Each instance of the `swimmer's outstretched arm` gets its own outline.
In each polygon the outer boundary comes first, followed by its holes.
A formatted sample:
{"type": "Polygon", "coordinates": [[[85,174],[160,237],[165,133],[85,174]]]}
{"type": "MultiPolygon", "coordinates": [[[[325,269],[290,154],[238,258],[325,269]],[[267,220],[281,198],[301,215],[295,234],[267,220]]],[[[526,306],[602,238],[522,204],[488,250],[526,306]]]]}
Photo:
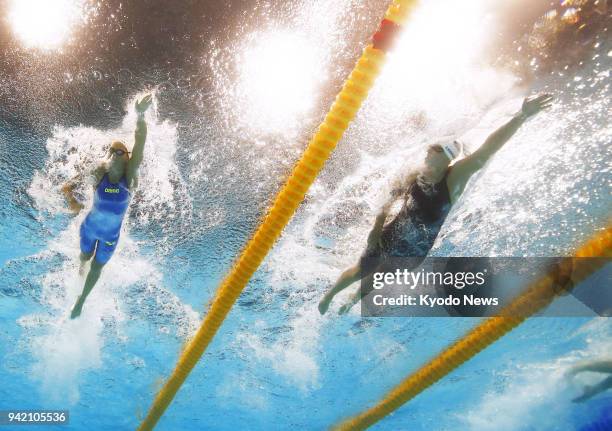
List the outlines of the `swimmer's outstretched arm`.
{"type": "Polygon", "coordinates": [[[144,150],[147,134],[147,127],[144,115],[147,110],[150,106],[152,102],[152,95],[148,95],[139,101],[136,101],[135,108],[138,116],[135,134],[135,142],[130,159],[128,163],[126,175],[127,182],[129,187],[133,186],[137,177],[139,168],[144,156],[144,150]]]}
{"type": "Polygon", "coordinates": [[[584,393],[580,396],[571,400],[574,402],[583,402],[595,396],[612,388],[612,375],[601,382],[595,385],[591,386],[586,386],[584,389],[584,393]]]}
{"type": "Polygon", "coordinates": [[[568,374],[572,376],[582,372],[587,372],[608,373],[612,374],[612,360],[601,360],[597,361],[593,361],[579,364],[573,367],[569,370],[568,374]]]}
{"type": "Polygon", "coordinates": [[[470,176],[483,167],[486,162],[514,135],[527,119],[533,116],[542,110],[551,106],[552,100],[552,95],[548,94],[543,94],[538,96],[527,98],[523,101],[521,109],[512,119],[498,129],[488,137],[482,146],[469,156],[457,162],[453,168],[453,174],[463,177],[465,183],[470,176]]]}
{"type": "MultiPolygon", "coordinates": [[[[600,360],[596,361],[592,361],[579,364],[572,367],[567,374],[572,377],[582,372],[591,372],[612,374],[612,360],[600,360]]],[[[582,402],[587,400],[600,393],[612,388],[612,376],[609,376],[601,382],[592,386],[586,386],[582,395],[573,399],[572,402],[582,402]]]]}

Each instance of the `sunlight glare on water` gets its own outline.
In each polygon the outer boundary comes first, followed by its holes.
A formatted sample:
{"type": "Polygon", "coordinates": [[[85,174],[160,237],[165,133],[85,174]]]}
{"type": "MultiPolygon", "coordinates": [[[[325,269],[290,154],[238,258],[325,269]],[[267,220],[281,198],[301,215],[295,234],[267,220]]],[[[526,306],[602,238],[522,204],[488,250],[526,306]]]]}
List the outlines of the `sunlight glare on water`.
{"type": "MultiPolygon", "coordinates": [[[[258,23],[257,26],[244,25],[226,39],[211,40],[210,55],[202,59],[202,64],[210,68],[213,86],[214,102],[220,106],[228,127],[224,132],[224,138],[232,137],[231,142],[243,141],[269,144],[271,139],[283,142],[285,149],[308,140],[304,133],[321,113],[318,105],[329,96],[326,86],[340,68],[335,68],[341,53],[346,50],[343,20],[354,6],[350,0],[334,1],[319,0],[299,2],[287,2],[274,8],[257,8],[249,19],[249,23],[258,23]]],[[[357,19],[360,13],[354,13],[350,19],[357,19]]],[[[275,151],[275,164],[280,154],[275,151]]]]}
{"type": "Polygon", "coordinates": [[[8,17],[13,30],[18,37],[26,47],[47,50],[60,49],[66,42],[79,22],[85,20],[87,15],[84,0],[12,0],[8,17]]]}
{"type": "Polygon", "coordinates": [[[296,33],[286,30],[271,30],[266,33],[253,35],[238,58],[240,74],[238,85],[238,93],[243,100],[243,120],[253,128],[266,132],[275,132],[282,133],[285,129],[294,129],[300,115],[307,113],[312,107],[317,94],[317,88],[320,80],[319,67],[321,56],[314,45],[306,38],[296,33]]]}
{"type": "MultiPolygon", "coordinates": [[[[0,189],[8,198],[0,202],[0,213],[8,217],[3,254],[9,259],[0,270],[0,299],[7,330],[0,332],[0,395],[7,399],[72,410],[70,429],[125,429],[135,429],[187,341],[199,325],[215,291],[301,153],[381,19],[387,1],[321,0],[231,2],[183,10],[156,0],[146,2],[146,13],[139,7],[81,27],[90,0],[50,0],[42,6],[63,4],[46,17],[64,10],[63,42],[48,45],[54,38],[15,37],[18,47],[34,47],[28,54],[10,44],[11,53],[35,60],[26,68],[15,60],[16,76],[0,85],[0,106],[16,118],[0,125],[2,151],[0,189]],[[87,302],[79,321],[67,319],[85,280],[79,274],[79,227],[87,211],[71,216],[59,187],[69,179],[96,168],[115,138],[132,145],[136,120],[134,101],[154,89],[154,105],[146,115],[148,132],[145,157],[116,251],[87,302]],[[119,31],[101,45],[96,38],[111,22],[119,31]],[[168,26],[158,35],[160,16],[168,26]],[[40,131],[32,137],[27,120],[40,131]]],[[[420,2],[370,94],[277,243],[238,300],[202,362],[198,364],[159,425],[164,429],[323,429],[366,406],[474,325],[470,319],[361,319],[358,305],[346,317],[336,315],[357,284],[338,295],[325,316],[318,314],[317,302],[345,269],[359,261],[374,220],[397,180],[419,166],[427,145],[445,136],[458,138],[473,152],[493,130],[516,114],[525,95],[549,92],[555,95],[554,107],[528,121],[473,179],[443,226],[431,255],[538,256],[561,254],[599,227],[608,213],[611,139],[609,87],[610,47],[603,33],[573,66],[535,69],[532,79],[508,65],[532,61],[512,46],[508,62],[497,59],[504,37],[498,33],[510,19],[495,0],[454,1],[430,0],[420,2]]],[[[514,429],[558,429],[586,422],[596,409],[574,406],[563,373],[576,361],[610,352],[610,328],[605,319],[593,326],[578,319],[535,319],[525,324],[379,424],[381,430],[514,429]]],[[[93,179],[80,181],[77,189],[87,210],[92,205],[93,179]]],[[[526,46],[536,29],[510,37],[526,46]]],[[[23,8],[29,26],[38,8],[23,8]]],[[[34,1],[7,0],[14,8],[34,1]]],[[[545,47],[553,36],[540,31],[545,47]]]]}
{"type": "MultiPolygon", "coordinates": [[[[166,325],[176,328],[180,327],[183,335],[192,331],[199,317],[194,310],[180,302],[175,295],[167,290],[153,257],[143,258],[140,243],[131,239],[129,227],[125,228],[115,256],[102,275],[89,303],[87,313],[78,323],[67,320],[65,311],[71,307],[82,286],[83,280],[78,276],[77,267],[79,226],[85,216],[84,210],[69,223],[59,236],[51,238],[47,249],[32,258],[43,264],[58,259],[62,264],[36,279],[41,285],[41,295],[50,312],[45,314],[25,314],[17,323],[30,334],[35,357],[31,377],[40,384],[41,393],[48,399],[58,399],[76,403],[81,397],[80,373],[97,369],[101,364],[101,353],[107,341],[104,335],[104,321],[120,322],[133,313],[158,316],[165,315],[173,322],[159,325],[159,332],[168,331],[166,325]],[[130,304],[121,298],[124,292],[134,288],[142,290],[143,294],[134,296],[135,302],[130,304]]],[[[120,127],[110,131],[81,126],[69,128],[57,127],[45,144],[49,157],[43,168],[35,173],[28,191],[40,213],[40,220],[48,220],[66,212],[63,201],[55,184],[62,184],[76,174],[94,169],[110,144],[111,138],[124,140],[130,145],[136,113],[130,109],[138,95],[128,101],[125,108],[129,111],[120,127]]],[[[139,225],[160,225],[169,220],[175,228],[191,215],[190,201],[174,160],[177,138],[176,125],[166,121],[158,121],[156,109],[158,99],[154,99],[153,109],[148,115],[148,145],[140,181],[150,186],[134,190],[136,204],[130,210],[139,212],[139,225]]],[[[82,183],[87,208],[92,204],[89,181],[82,183]]]]}
{"type": "Polygon", "coordinates": [[[496,20],[487,10],[490,0],[478,0],[470,2],[456,2],[434,1],[424,3],[414,11],[410,24],[406,28],[393,51],[377,84],[375,92],[379,95],[376,105],[378,115],[398,120],[406,116],[406,107],[416,107],[427,110],[445,122],[459,114],[473,112],[473,106],[481,104],[502,91],[507,91],[514,81],[505,74],[484,63],[483,56],[495,32],[496,20]]]}

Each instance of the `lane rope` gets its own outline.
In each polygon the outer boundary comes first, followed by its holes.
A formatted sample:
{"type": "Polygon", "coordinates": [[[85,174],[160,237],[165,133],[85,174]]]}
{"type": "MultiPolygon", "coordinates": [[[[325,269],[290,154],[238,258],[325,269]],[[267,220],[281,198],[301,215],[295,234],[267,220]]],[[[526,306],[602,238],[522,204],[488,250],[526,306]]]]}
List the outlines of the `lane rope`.
{"type": "Polygon", "coordinates": [[[416,0],[393,0],[386,12],[385,16],[371,43],[366,47],[325,118],[288,179],[276,197],[267,215],[245,247],[229,273],[219,286],[211,306],[195,336],[188,342],[177,363],[174,370],[157,395],[147,415],[138,430],[152,430],[166,410],[191,371],[199,360],[221,325],[238,297],[266,256],[303,199],[306,193],[362,104],[380,72],[387,52],[397,38],[399,30],[416,4],[416,0]]]}
{"type": "MultiPolygon", "coordinates": [[[[365,430],[391,413],[489,346],[516,327],[529,317],[548,306],[558,296],[568,293],[567,290],[559,290],[556,283],[561,267],[557,268],[529,285],[525,291],[500,311],[500,316],[488,318],[449,346],[437,356],[401,382],[373,406],[333,427],[334,431],[346,431],[365,430]]],[[[584,259],[590,257],[612,257],[612,222],[606,229],[594,235],[575,252],[574,256],[561,260],[572,269],[572,278],[577,284],[606,264],[610,259],[584,259]]]]}

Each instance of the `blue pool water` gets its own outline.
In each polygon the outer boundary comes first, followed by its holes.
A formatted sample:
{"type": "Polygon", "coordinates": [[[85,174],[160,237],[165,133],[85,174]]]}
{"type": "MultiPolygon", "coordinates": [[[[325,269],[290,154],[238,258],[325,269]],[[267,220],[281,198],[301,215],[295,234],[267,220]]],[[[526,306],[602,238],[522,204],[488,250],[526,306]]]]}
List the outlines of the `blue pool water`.
{"type": "MultiPolygon", "coordinates": [[[[184,344],[197,327],[218,284],[255,227],[307,141],[385,8],[385,2],[352,2],[347,0],[244,5],[242,25],[229,21],[232,30],[205,42],[196,59],[167,71],[83,66],[65,73],[62,63],[47,78],[59,87],[66,99],[53,99],[58,88],[33,84],[53,54],[38,54],[25,77],[2,81],[2,98],[26,79],[24,100],[0,106],[0,262],[0,409],[69,409],[70,425],[48,429],[83,430],[136,429],[174,365],[184,344]],[[149,133],[141,175],[117,251],[76,321],[66,319],[84,281],[78,275],[78,227],[85,214],[70,215],[58,190],[61,184],[102,157],[111,138],[131,141],[135,123],[134,100],[153,89],[156,103],[147,116],[149,133]],[[269,62],[278,61],[278,52],[291,64],[274,63],[304,85],[270,78],[269,62]],[[68,114],[77,100],[86,107],[78,107],[78,120],[68,114]]],[[[224,325],[158,425],[159,430],[323,430],[371,405],[403,378],[479,322],[474,318],[360,318],[358,307],[346,317],[336,313],[348,294],[340,294],[324,318],[315,307],[330,283],[359,256],[372,221],[395,178],[418,164],[428,142],[445,135],[459,136],[471,150],[519,108],[523,95],[548,91],[556,96],[553,108],[527,123],[473,180],[445,223],[431,255],[488,256],[563,256],[608,222],[611,212],[610,39],[608,29],[592,41],[582,63],[525,76],[484,56],[483,40],[493,35],[503,13],[482,0],[467,6],[435,0],[420,7],[374,89],[293,220],[237,302],[224,325]]],[[[583,404],[571,403],[584,385],[596,383],[601,377],[588,373],[571,382],[564,373],[580,360],[610,357],[612,330],[608,317],[592,317],[531,319],[372,428],[378,430],[575,430],[606,419],[612,405],[609,391],[583,404]]],[[[81,190],[87,206],[91,204],[91,189],[84,183],[81,190]]]]}

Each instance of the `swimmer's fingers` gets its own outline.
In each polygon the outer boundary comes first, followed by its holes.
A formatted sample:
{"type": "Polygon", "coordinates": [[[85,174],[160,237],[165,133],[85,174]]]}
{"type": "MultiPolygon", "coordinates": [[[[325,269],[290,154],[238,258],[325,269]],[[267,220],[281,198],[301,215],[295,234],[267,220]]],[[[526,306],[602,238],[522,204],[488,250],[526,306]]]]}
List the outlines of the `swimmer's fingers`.
{"type": "Polygon", "coordinates": [[[522,108],[522,113],[527,116],[531,116],[536,114],[542,110],[546,109],[552,105],[553,96],[549,94],[542,94],[542,95],[531,97],[526,98],[523,103],[522,108]]]}
{"type": "Polygon", "coordinates": [[[546,94],[541,96],[536,99],[540,107],[540,109],[546,109],[552,106],[552,103],[553,99],[552,95],[546,94]]]}
{"type": "Polygon", "coordinates": [[[553,97],[551,94],[547,93],[543,94],[542,94],[534,98],[536,99],[533,99],[539,103],[544,103],[550,101],[552,101],[553,97]]]}
{"type": "Polygon", "coordinates": [[[549,101],[553,99],[553,95],[548,93],[532,96],[529,96],[525,98],[524,103],[541,103],[547,101],[549,101]]]}
{"type": "Polygon", "coordinates": [[[145,112],[150,106],[152,102],[152,95],[151,94],[144,96],[139,102],[138,99],[135,103],[135,108],[137,112],[145,112]]]}

